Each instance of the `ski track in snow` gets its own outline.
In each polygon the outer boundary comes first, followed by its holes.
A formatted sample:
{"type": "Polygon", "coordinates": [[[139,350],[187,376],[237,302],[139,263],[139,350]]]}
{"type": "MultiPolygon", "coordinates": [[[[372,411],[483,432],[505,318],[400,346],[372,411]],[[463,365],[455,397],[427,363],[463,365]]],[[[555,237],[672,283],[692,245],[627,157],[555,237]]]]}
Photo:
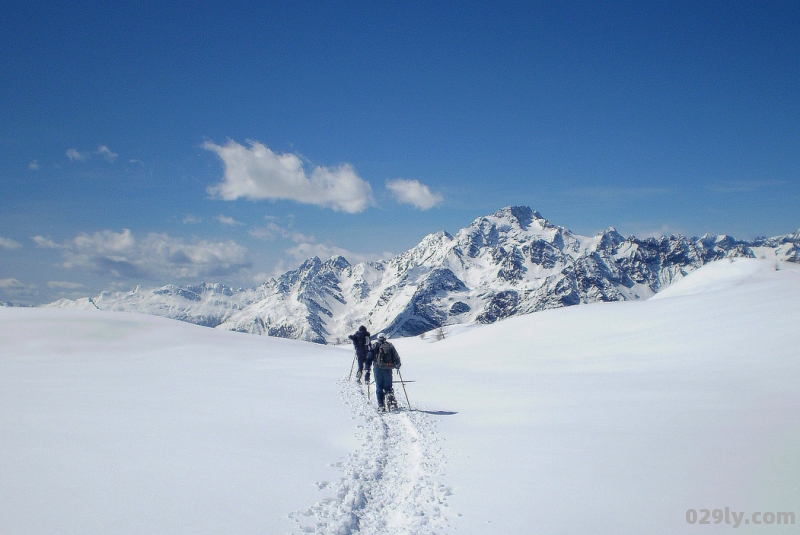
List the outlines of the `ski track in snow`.
{"type": "MultiPolygon", "coordinates": [[[[431,416],[423,412],[403,410],[381,414],[377,412],[374,389],[370,388],[370,400],[366,395],[366,387],[347,380],[342,380],[342,396],[357,418],[366,422],[360,427],[359,438],[363,443],[346,461],[335,465],[341,467],[344,474],[338,483],[318,482],[317,487],[331,495],[308,508],[290,514],[297,524],[296,532],[332,535],[367,535],[442,534],[450,528],[447,498],[452,490],[440,483],[443,474],[444,454],[431,416]]],[[[399,403],[403,396],[401,387],[397,392],[399,403]]]]}

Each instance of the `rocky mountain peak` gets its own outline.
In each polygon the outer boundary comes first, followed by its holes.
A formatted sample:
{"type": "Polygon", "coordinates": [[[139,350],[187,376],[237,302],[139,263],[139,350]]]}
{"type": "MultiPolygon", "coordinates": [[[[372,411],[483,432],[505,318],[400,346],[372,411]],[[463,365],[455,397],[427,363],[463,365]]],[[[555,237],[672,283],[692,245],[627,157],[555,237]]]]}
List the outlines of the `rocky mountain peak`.
{"type": "Polygon", "coordinates": [[[351,265],[346,258],[340,255],[335,255],[330,258],[324,262],[325,266],[335,271],[340,272],[345,269],[351,267],[351,265]]]}
{"type": "Polygon", "coordinates": [[[622,236],[613,226],[593,237],[580,236],[552,223],[527,206],[508,206],[478,219],[452,236],[445,232],[429,233],[417,246],[387,261],[363,262],[352,265],[341,255],[322,260],[316,256],[254,290],[233,290],[219,283],[142,289],[131,292],[103,292],[93,300],[61,301],[51,306],[97,308],[151,313],[218,328],[325,343],[347,342],[346,336],[363,323],[372,332],[384,331],[393,336],[412,336],[446,324],[497,321],[507,317],[546,309],[602,301],[645,299],[707,262],[732,257],[765,257],[800,262],[800,230],[795,234],[744,242],[725,235],[708,234],[699,239],[676,236],[640,239],[622,236]]]}

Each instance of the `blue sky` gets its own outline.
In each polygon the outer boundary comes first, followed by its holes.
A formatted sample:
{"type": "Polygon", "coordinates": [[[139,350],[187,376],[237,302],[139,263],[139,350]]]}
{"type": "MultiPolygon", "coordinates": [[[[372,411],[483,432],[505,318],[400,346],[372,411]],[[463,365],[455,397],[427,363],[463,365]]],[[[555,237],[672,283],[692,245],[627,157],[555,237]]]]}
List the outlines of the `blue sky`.
{"type": "Polygon", "coordinates": [[[454,231],[509,203],[529,205],[553,222],[585,235],[613,226],[626,235],[729,233],[741,238],[792,233],[800,227],[800,10],[798,2],[305,2],[2,3],[0,11],[0,300],[30,304],[136,286],[213,281],[252,286],[310,256],[342,253],[354,262],[408,250],[430,231],[454,231]]]}

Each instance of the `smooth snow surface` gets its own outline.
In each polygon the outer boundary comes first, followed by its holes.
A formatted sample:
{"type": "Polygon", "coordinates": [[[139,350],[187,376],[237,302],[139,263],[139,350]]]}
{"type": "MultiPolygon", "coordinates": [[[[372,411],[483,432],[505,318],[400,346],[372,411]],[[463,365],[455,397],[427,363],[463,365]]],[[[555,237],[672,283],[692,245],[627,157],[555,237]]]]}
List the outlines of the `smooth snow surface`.
{"type": "Polygon", "coordinates": [[[650,299],[662,299],[677,296],[684,296],[699,293],[717,291],[723,291],[739,285],[750,285],[757,284],[768,285],[781,284],[783,278],[771,276],[772,272],[781,270],[800,273],[800,265],[792,263],[773,260],[769,261],[743,258],[721,260],[708,264],[703,269],[692,272],[652,297],[650,299]]]}
{"type": "Polygon", "coordinates": [[[444,340],[414,338],[393,340],[403,359],[403,374],[414,409],[380,416],[360,385],[345,381],[352,358],[351,350],[202,328],[156,317],[93,311],[0,308],[0,534],[113,533],[547,534],[799,533],[799,525],[687,524],[686,510],[717,509],[739,512],[800,512],[800,273],[790,265],[758,260],[721,261],[701,268],[652,300],[571,307],[512,318],[487,326],[456,329],[444,340]]]}
{"type": "Polygon", "coordinates": [[[341,402],[337,379],[350,361],[350,352],[307,343],[220,331],[151,316],[124,313],[1,308],[0,321],[0,534],[123,534],[282,533],[293,526],[286,514],[318,499],[314,480],[336,477],[337,468],[329,466],[357,447],[349,408],[341,402]]]}

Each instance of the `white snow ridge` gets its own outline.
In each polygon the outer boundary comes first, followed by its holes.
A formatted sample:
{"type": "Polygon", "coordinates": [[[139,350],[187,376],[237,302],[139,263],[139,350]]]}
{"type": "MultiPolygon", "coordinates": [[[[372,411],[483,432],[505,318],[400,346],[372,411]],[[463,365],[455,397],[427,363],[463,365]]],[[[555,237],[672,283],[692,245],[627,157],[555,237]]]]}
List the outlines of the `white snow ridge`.
{"type": "Polygon", "coordinates": [[[290,515],[297,523],[299,532],[332,535],[373,535],[429,534],[440,533],[450,527],[447,502],[452,490],[440,483],[443,475],[444,456],[437,431],[430,415],[423,411],[409,410],[380,414],[376,410],[373,390],[371,399],[367,398],[366,388],[345,380],[342,384],[342,396],[357,418],[365,421],[360,427],[359,439],[364,443],[350,455],[346,463],[336,463],[345,472],[339,483],[319,482],[316,486],[331,495],[314,505],[290,515]]]}

